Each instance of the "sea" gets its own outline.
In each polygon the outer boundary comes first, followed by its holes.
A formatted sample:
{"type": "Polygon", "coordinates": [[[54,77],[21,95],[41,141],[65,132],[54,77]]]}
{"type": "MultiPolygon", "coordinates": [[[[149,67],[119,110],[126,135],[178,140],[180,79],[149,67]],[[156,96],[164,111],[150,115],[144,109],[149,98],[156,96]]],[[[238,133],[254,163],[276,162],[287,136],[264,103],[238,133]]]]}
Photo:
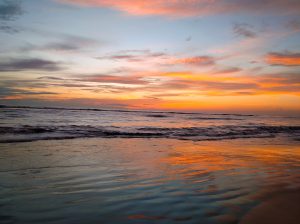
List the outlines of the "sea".
{"type": "Polygon", "coordinates": [[[241,114],[222,114],[200,113],[168,112],[146,111],[109,110],[93,109],[77,109],[55,108],[0,108],[0,143],[11,142],[20,142],[42,140],[79,138],[90,138],[94,137],[105,138],[162,138],[188,140],[198,141],[246,138],[267,138],[279,136],[283,136],[298,140],[300,136],[300,116],[277,116],[263,115],[241,114]]]}
{"type": "MultiPolygon", "coordinates": [[[[253,210],[264,204],[272,205],[272,201],[278,197],[285,198],[285,195],[300,195],[300,119],[296,116],[278,116],[230,113],[201,113],[92,109],[1,107],[0,112],[0,223],[11,224],[175,224],[247,224],[247,217],[253,210]]],[[[286,217],[290,206],[282,202],[281,207],[286,217]]],[[[270,216],[272,212],[263,214],[270,216]]],[[[276,212],[280,215],[280,208],[276,212]]]]}

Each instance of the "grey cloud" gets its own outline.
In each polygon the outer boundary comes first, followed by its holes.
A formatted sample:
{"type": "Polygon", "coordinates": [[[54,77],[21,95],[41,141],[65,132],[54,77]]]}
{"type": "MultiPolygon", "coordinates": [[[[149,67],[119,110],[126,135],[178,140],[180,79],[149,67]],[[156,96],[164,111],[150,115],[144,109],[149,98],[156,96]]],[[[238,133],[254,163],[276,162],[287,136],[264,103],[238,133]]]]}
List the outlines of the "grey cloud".
{"type": "Polygon", "coordinates": [[[42,48],[50,50],[58,50],[69,51],[73,51],[88,47],[95,46],[100,44],[104,44],[104,42],[100,42],[93,39],[79,36],[69,35],[65,35],[61,37],[63,39],[62,40],[51,43],[48,44],[42,47],[42,48]]]}
{"type": "MultiPolygon", "coordinates": [[[[50,39],[54,39],[53,41],[43,45],[28,44],[25,46],[19,49],[19,51],[23,52],[38,51],[57,51],[72,52],[81,50],[87,48],[98,46],[99,46],[106,43],[104,42],[98,41],[93,39],[79,36],[64,34],[55,34],[51,33],[47,36],[52,38],[50,39]]],[[[43,35],[47,35],[48,34],[41,31],[35,31],[35,33],[43,35]]]]}
{"type": "Polygon", "coordinates": [[[121,51],[111,54],[99,57],[96,59],[113,60],[125,60],[133,62],[144,61],[150,59],[159,58],[167,56],[168,55],[162,52],[152,52],[149,50],[124,50],[126,51],[121,51]]]}
{"type": "MultiPolygon", "coordinates": [[[[62,33],[50,32],[42,30],[36,30],[34,29],[30,30],[24,29],[28,32],[30,32],[36,35],[41,36],[46,38],[50,41],[48,43],[37,45],[39,44],[27,42],[26,44],[19,48],[14,50],[23,53],[27,53],[33,51],[43,51],[41,52],[48,51],[53,52],[57,51],[62,52],[76,52],[91,49],[95,47],[100,47],[104,45],[108,44],[108,42],[101,40],[95,40],[95,39],[82,36],[73,35],[62,33]]],[[[20,27],[16,31],[20,31],[20,27]]]]}
{"type": "Polygon", "coordinates": [[[245,23],[237,23],[233,25],[233,32],[238,36],[240,36],[248,38],[254,38],[258,35],[257,34],[255,31],[253,26],[249,24],[245,23]]]}
{"type": "Polygon", "coordinates": [[[297,84],[300,85],[300,74],[298,73],[275,73],[273,74],[266,74],[261,77],[258,79],[260,82],[269,83],[278,83],[282,84],[287,85],[297,84]]]}
{"type": "Polygon", "coordinates": [[[163,90],[167,89],[172,90],[177,90],[184,89],[205,91],[218,90],[223,91],[222,94],[225,94],[224,91],[228,91],[233,92],[231,91],[251,90],[255,90],[259,88],[259,85],[252,83],[230,82],[225,82],[219,81],[221,82],[213,81],[194,81],[183,79],[175,79],[177,80],[172,80],[161,85],[157,86],[149,86],[144,88],[144,90],[152,91],[159,90],[163,90]]]}
{"type": "Polygon", "coordinates": [[[136,53],[147,54],[151,52],[149,49],[131,49],[127,50],[121,50],[116,53],[124,54],[131,53],[136,53]]]}
{"type": "Polygon", "coordinates": [[[147,81],[140,79],[143,77],[131,76],[121,76],[103,75],[91,75],[93,76],[89,76],[79,79],[81,81],[91,82],[104,83],[109,83],[126,84],[142,85],[148,83],[147,81]]]}
{"type": "Polygon", "coordinates": [[[33,70],[52,71],[58,71],[63,69],[60,63],[48,60],[34,58],[32,59],[13,59],[9,61],[0,63],[0,72],[16,71],[33,70]]]}
{"type": "Polygon", "coordinates": [[[218,70],[214,73],[216,74],[225,74],[238,72],[242,71],[242,69],[237,67],[230,67],[232,68],[227,68],[218,70]]]}
{"type": "Polygon", "coordinates": [[[11,24],[11,20],[12,21],[16,19],[23,14],[23,11],[21,7],[21,1],[15,0],[3,0],[1,4],[0,5],[0,32],[4,32],[10,34],[14,34],[20,31],[19,30],[19,29],[11,24]]]}
{"type": "Polygon", "coordinates": [[[75,87],[77,88],[90,87],[90,85],[83,84],[79,84],[65,83],[59,83],[55,84],[49,84],[53,86],[68,87],[75,87]]]}
{"type": "Polygon", "coordinates": [[[55,94],[57,93],[45,91],[34,91],[22,90],[9,87],[0,87],[0,98],[3,98],[8,96],[25,95],[44,95],[55,94]]]}
{"type": "Polygon", "coordinates": [[[55,50],[72,51],[80,49],[80,46],[75,44],[69,43],[51,43],[47,45],[43,48],[46,49],[55,50]]]}
{"type": "Polygon", "coordinates": [[[286,27],[293,31],[298,32],[300,31],[300,20],[297,20],[296,19],[289,21],[286,25],[286,27]]]}
{"type": "Polygon", "coordinates": [[[0,25],[0,31],[7,33],[12,34],[18,33],[20,30],[16,28],[6,24],[2,25],[0,25]]]}
{"type": "Polygon", "coordinates": [[[5,79],[5,78],[1,81],[1,85],[4,86],[12,88],[19,87],[24,88],[22,87],[29,88],[44,88],[48,87],[48,83],[43,82],[35,80],[25,79],[27,80],[21,79],[5,79]]]}
{"type": "Polygon", "coordinates": [[[298,85],[280,85],[282,86],[277,86],[266,88],[265,89],[269,91],[274,91],[278,92],[277,91],[290,93],[293,92],[298,92],[299,94],[300,90],[300,86],[298,85]]]}
{"type": "Polygon", "coordinates": [[[51,80],[63,80],[65,79],[53,76],[42,76],[37,79],[41,79],[42,81],[42,79],[51,80]]]}
{"type": "Polygon", "coordinates": [[[19,16],[22,15],[23,11],[21,7],[21,1],[13,0],[4,0],[0,6],[0,20],[8,21],[13,20],[19,16]]]}

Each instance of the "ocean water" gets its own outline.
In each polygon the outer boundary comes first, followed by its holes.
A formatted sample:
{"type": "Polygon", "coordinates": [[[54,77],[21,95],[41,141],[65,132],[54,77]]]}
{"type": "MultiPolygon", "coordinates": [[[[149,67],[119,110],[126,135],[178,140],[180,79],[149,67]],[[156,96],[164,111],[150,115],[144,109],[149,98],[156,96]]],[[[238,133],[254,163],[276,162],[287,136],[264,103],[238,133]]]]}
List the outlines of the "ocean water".
{"type": "Polygon", "coordinates": [[[299,119],[295,117],[288,117],[228,114],[141,112],[90,110],[11,108],[1,108],[0,155],[0,223],[33,224],[80,224],[84,223],[95,224],[156,224],[175,223],[194,224],[239,223],[247,213],[260,204],[286,192],[300,192],[300,164],[299,119]]]}
{"type": "Polygon", "coordinates": [[[180,139],[200,141],[201,140],[215,140],[245,138],[258,138],[275,137],[281,135],[295,139],[299,139],[300,133],[300,117],[251,115],[231,114],[186,113],[164,112],[118,111],[94,109],[88,110],[60,109],[16,108],[0,108],[0,142],[16,142],[42,140],[98,137],[105,138],[159,138],[180,139]]]}

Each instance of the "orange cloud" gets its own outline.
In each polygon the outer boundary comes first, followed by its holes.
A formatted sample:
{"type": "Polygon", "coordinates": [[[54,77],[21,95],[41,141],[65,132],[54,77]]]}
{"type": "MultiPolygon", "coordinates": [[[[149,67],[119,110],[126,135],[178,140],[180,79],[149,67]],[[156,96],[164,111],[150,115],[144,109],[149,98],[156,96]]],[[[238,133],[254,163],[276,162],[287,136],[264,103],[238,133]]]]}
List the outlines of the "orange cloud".
{"type": "Polygon", "coordinates": [[[176,110],[204,110],[227,111],[276,111],[281,110],[300,111],[300,104],[294,103],[299,100],[299,96],[281,95],[262,95],[258,96],[256,95],[240,96],[236,96],[199,96],[198,98],[192,99],[167,100],[163,101],[159,104],[159,108],[163,109],[176,110]]]}
{"type": "Polygon", "coordinates": [[[175,60],[175,63],[183,64],[196,65],[202,66],[209,65],[214,65],[215,63],[215,59],[209,56],[194,56],[196,57],[191,57],[179,59],[175,60]]]}
{"type": "Polygon", "coordinates": [[[189,16],[198,16],[229,13],[238,12],[259,12],[264,13],[266,10],[274,12],[293,13],[299,12],[300,6],[300,2],[297,0],[268,0],[264,1],[256,0],[235,2],[237,1],[219,0],[217,1],[211,0],[153,0],[149,1],[139,0],[56,0],[64,3],[77,4],[77,5],[86,6],[105,7],[120,10],[132,15],[153,15],[176,16],[186,17],[189,16]]]}
{"type": "Polygon", "coordinates": [[[282,53],[270,52],[272,53],[267,54],[265,59],[268,64],[272,65],[289,66],[300,66],[300,53],[292,53],[288,52],[282,53]]]}
{"type": "Polygon", "coordinates": [[[298,73],[283,73],[262,74],[255,76],[240,74],[225,73],[222,75],[215,75],[214,71],[201,73],[185,72],[150,72],[114,75],[102,74],[89,74],[75,75],[71,78],[60,78],[52,76],[46,76],[35,79],[25,81],[20,79],[6,81],[7,88],[0,85],[0,99],[3,102],[13,102],[17,100],[30,103],[33,100],[57,103],[66,103],[72,105],[94,106],[101,105],[109,107],[120,108],[158,109],[179,110],[224,110],[228,109],[233,110],[267,110],[267,108],[272,108],[270,110],[286,109],[291,110],[300,110],[299,98],[300,96],[300,79],[298,73]],[[22,83],[22,88],[15,88],[22,83]]]}

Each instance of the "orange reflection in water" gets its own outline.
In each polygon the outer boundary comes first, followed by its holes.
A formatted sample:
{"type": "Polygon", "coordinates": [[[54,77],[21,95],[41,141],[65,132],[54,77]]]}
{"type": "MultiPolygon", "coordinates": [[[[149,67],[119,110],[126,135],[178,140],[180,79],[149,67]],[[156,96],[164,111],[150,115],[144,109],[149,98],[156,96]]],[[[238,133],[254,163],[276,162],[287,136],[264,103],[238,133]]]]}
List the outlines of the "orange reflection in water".
{"type": "MultiPolygon", "coordinates": [[[[21,173],[15,176],[16,182],[26,184],[32,189],[32,182],[28,181],[28,177],[40,177],[41,182],[35,183],[38,190],[39,183],[44,184],[43,180],[49,181],[49,187],[44,190],[46,195],[59,194],[65,197],[81,196],[87,205],[99,212],[99,206],[106,208],[121,219],[142,221],[149,220],[176,221],[194,219],[205,220],[218,219],[222,220],[227,218],[236,219],[251,203],[266,199],[272,195],[281,193],[284,189],[295,188],[300,189],[300,149],[299,142],[283,139],[252,139],[196,142],[167,139],[124,139],[120,138],[108,139],[90,138],[92,139],[80,139],[56,141],[41,141],[16,144],[12,151],[9,144],[3,145],[1,149],[3,159],[0,167],[3,173],[10,172],[21,173]],[[97,202],[96,208],[92,202],[97,202]]],[[[106,215],[107,210],[103,210],[102,216],[106,215]]]]}
{"type": "Polygon", "coordinates": [[[284,144],[276,139],[272,140],[257,139],[253,140],[235,140],[217,141],[198,143],[179,142],[168,156],[161,158],[161,162],[168,164],[169,172],[169,176],[175,176],[177,179],[179,174],[182,179],[189,181],[193,184],[209,181],[214,183],[200,190],[202,192],[214,192],[218,189],[223,189],[230,188],[235,182],[234,187],[248,187],[265,186],[260,189],[260,193],[255,193],[263,195],[280,190],[277,188],[287,187],[300,188],[300,174],[290,170],[295,170],[300,169],[300,146],[296,142],[292,144],[284,144]]]}
{"type": "MultiPolygon", "coordinates": [[[[168,183],[175,183],[168,186],[171,193],[173,187],[176,186],[176,190],[171,194],[175,197],[182,195],[191,195],[192,198],[200,198],[199,200],[208,200],[213,205],[219,205],[228,210],[228,215],[235,219],[243,213],[244,205],[255,202],[265,200],[274,195],[278,195],[284,190],[292,188],[300,188],[300,175],[296,172],[300,167],[300,147],[297,142],[286,144],[286,140],[268,139],[256,139],[250,140],[247,139],[243,140],[236,140],[214,141],[198,142],[171,140],[145,140],[149,142],[154,141],[156,146],[151,151],[151,145],[147,144],[145,151],[157,156],[156,158],[143,156],[144,152],[135,151],[132,162],[133,164],[138,165],[145,164],[146,171],[140,174],[151,174],[152,178],[164,175],[163,179],[159,181],[159,184],[168,183]],[[162,148],[162,151],[155,151],[156,147],[162,148]]],[[[141,220],[154,220],[156,217],[149,216],[149,211],[144,214],[132,214],[128,219],[141,220]]],[[[209,209],[204,211],[207,216],[215,216],[219,219],[222,219],[217,210],[209,209]]],[[[132,189],[142,185],[131,185],[132,189]]],[[[138,142],[142,140],[129,140],[134,142],[138,142]]],[[[157,216],[159,220],[163,217],[157,216]]],[[[142,179],[146,176],[140,176],[142,179]]],[[[167,219],[171,217],[164,217],[167,219]]]]}
{"type": "Polygon", "coordinates": [[[263,140],[259,140],[248,143],[247,140],[221,141],[216,141],[201,143],[193,143],[188,146],[188,142],[183,141],[179,141],[174,148],[172,153],[167,157],[161,160],[171,165],[193,165],[203,169],[212,171],[235,168],[252,167],[267,165],[287,163],[293,163],[296,161],[300,161],[300,146],[296,144],[292,145],[292,144],[287,145],[283,144],[266,144],[263,140]]]}

